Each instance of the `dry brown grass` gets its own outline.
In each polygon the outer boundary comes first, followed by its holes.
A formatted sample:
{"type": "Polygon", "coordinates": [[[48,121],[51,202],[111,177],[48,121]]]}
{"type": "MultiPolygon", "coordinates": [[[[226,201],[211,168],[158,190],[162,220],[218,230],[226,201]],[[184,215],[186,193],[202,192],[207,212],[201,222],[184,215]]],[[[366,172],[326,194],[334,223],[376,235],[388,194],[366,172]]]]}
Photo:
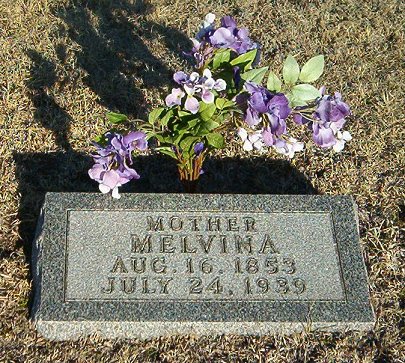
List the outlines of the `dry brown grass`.
{"type": "MultiPolygon", "coordinates": [[[[404,33],[404,4],[401,0],[251,1],[172,1],[156,0],[150,3],[126,0],[75,1],[29,0],[0,0],[0,103],[0,179],[0,362],[121,362],[150,361],[183,362],[205,361],[288,362],[316,361],[326,362],[405,362],[404,325],[404,251],[403,239],[405,211],[404,172],[404,33]],[[370,333],[349,332],[340,334],[309,332],[288,336],[248,337],[227,336],[215,337],[172,337],[146,341],[108,341],[93,337],[76,342],[51,343],[38,336],[28,319],[28,303],[31,290],[27,258],[40,203],[46,190],[93,190],[94,186],[86,179],[85,171],[89,161],[83,155],[90,150],[89,140],[106,128],[103,116],[107,109],[141,117],[169,86],[171,72],[186,65],[177,46],[187,44],[185,36],[193,34],[201,18],[209,10],[221,15],[231,14],[252,31],[254,38],[261,40],[264,50],[264,63],[279,67],[284,56],[291,52],[302,61],[317,53],[326,54],[326,79],[331,90],[341,90],[354,113],[348,127],[354,139],[340,156],[309,148],[291,163],[306,176],[321,194],[353,194],[359,206],[361,237],[369,275],[372,300],[377,316],[376,328],[370,333]]],[[[230,147],[218,155],[224,157],[245,156],[236,142],[230,140],[230,147]]],[[[156,166],[148,189],[160,190],[161,168],[156,166]]],[[[258,159],[250,166],[264,169],[270,164],[258,159]]]]}

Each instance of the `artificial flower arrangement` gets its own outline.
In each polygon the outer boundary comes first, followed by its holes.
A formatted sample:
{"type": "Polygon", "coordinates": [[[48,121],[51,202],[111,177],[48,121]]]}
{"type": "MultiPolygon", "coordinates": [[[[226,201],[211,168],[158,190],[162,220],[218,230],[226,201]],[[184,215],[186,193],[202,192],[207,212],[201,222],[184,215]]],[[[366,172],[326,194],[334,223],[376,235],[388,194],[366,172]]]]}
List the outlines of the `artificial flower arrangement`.
{"type": "Polygon", "coordinates": [[[337,153],[343,149],[346,141],[351,139],[350,133],[342,129],[351,110],[337,91],[333,96],[325,94],[325,87],[317,88],[311,84],[319,79],[324,69],[324,57],[320,54],[308,60],[301,68],[293,56],[288,56],[284,61],[281,77],[269,70],[269,66],[258,67],[261,49],[260,45],[252,40],[247,29],[238,27],[234,19],[228,15],[220,19],[220,27],[215,28],[215,15],[210,13],[206,17],[200,30],[193,40],[193,48],[187,55],[193,58],[196,70],[190,74],[178,70],[173,77],[176,86],[165,99],[165,107],[154,108],[149,114],[148,121],[138,122],[138,130],[116,131],[129,120],[124,114],[108,113],[107,118],[116,128],[101,136],[94,142],[98,152],[93,157],[95,164],[89,171],[89,176],[99,183],[99,190],[104,193],[112,192],[112,197],[119,198],[118,188],[134,179],[139,179],[139,174],[131,167],[133,154],[148,149],[148,140],[155,139],[155,150],[176,160],[180,178],[187,192],[192,190],[201,173],[204,160],[211,151],[225,147],[224,134],[233,131],[241,140],[243,149],[247,151],[272,149],[291,158],[304,148],[304,143],[290,136],[288,130],[293,124],[303,126],[312,133],[312,141],[321,148],[333,148],[337,153]]]}

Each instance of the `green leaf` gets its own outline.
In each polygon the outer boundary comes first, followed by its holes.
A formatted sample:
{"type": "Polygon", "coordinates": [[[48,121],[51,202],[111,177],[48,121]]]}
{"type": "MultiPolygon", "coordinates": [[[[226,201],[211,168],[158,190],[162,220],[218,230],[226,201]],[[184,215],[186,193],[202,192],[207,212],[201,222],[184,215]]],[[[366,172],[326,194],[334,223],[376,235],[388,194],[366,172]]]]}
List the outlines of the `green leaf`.
{"type": "Polygon", "coordinates": [[[182,150],[187,152],[190,151],[191,148],[195,141],[199,139],[199,137],[191,136],[189,136],[185,138],[180,142],[180,147],[182,150]]]}
{"type": "Polygon", "coordinates": [[[317,80],[322,74],[324,70],[324,57],[323,55],[319,55],[312,58],[308,61],[305,64],[302,68],[299,78],[301,81],[306,82],[313,82],[317,80]]]}
{"type": "Polygon", "coordinates": [[[294,85],[297,81],[299,77],[300,73],[300,69],[298,64],[294,57],[290,55],[289,55],[284,62],[282,73],[283,73],[283,78],[285,83],[288,84],[294,85]]]}
{"type": "Polygon", "coordinates": [[[241,67],[245,71],[251,69],[252,64],[256,57],[257,51],[257,49],[255,49],[250,51],[239,56],[231,61],[230,64],[233,66],[237,66],[241,67]]]}
{"type": "Polygon", "coordinates": [[[200,115],[203,120],[206,121],[210,120],[214,114],[216,110],[216,106],[215,103],[206,104],[206,103],[202,101],[200,102],[199,113],[200,115]]]}
{"type": "Polygon", "coordinates": [[[169,156],[175,159],[177,159],[176,155],[173,150],[169,147],[158,147],[154,150],[156,150],[161,153],[169,156]]]}
{"type": "Polygon", "coordinates": [[[180,145],[179,144],[185,136],[185,135],[187,132],[187,130],[180,130],[178,133],[173,136],[173,140],[172,144],[176,145],[180,145]]]}
{"type": "Polygon", "coordinates": [[[119,124],[124,122],[128,120],[128,118],[126,115],[117,113],[109,112],[111,113],[107,113],[107,115],[106,115],[109,122],[113,124],[119,124]]]}
{"type": "Polygon", "coordinates": [[[153,125],[155,122],[161,115],[165,110],[165,108],[156,108],[149,113],[148,118],[148,122],[153,125]]]}
{"type": "Polygon", "coordinates": [[[224,147],[225,145],[224,137],[221,134],[217,133],[212,133],[205,136],[209,145],[215,148],[219,149],[224,147]]]}
{"type": "Polygon", "coordinates": [[[289,102],[289,106],[292,108],[300,106],[307,106],[307,102],[306,102],[298,97],[295,96],[291,93],[287,93],[286,96],[289,102]]]}
{"type": "Polygon", "coordinates": [[[198,125],[193,133],[193,135],[198,136],[204,136],[210,133],[210,131],[219,127],[219,123],[212,120],[208,120],[198,125]]]}
{"type": "Polygon", "coordinates": [[[192,115],[191,113],[186,111],[180,110],[178,112],[178,116],[181,118],[186,117],[192,115]]]}
{"type": "Polygon", "coordinates": [[[270,72],[268,77],[267,84],[267,88],[271,91],[280,92],[281,90],[282,82],[274,72],[270,72]]]}
{"type": "Polygon", "coordinates": [[[245,81],[249,81],[259,84],[261,83],[268,69],[268,67],[264,67],[257,69],[253,69],[242,74],[241,73],[241,78],[245,80],[245,81]]]}
{"type": "Polygon", "coordinates": [[[233,107],[235,104],[234,102],[229,100],[225,98],[217,98],[215,103],[217,108],[221,110],[222,110],[229,107],[233,107]]]}
{"type": "Polygon", "coordinates": [[[215,70],[221,67],[222,65],[223,64],[229,62],[230,58],[230,50],[219,50],[221,51],[217,51],[213,59],[213,68],[211,69],[215,70]]]}
{"type": "Polygon", "coordinates": [[[198,118],[194,118],[189,121],[188,122],[188,127],[191,128],[197,125],[200,120],[198,118]]]}
{"type": "Polygon", "coordinates": [[[197,115],[194,115],[188,112],[180,111],[178,113],[179,120],[180,118],[181,123],[185,128],[186,126],[184,125],[188,124],[190,127],[190,122],[199,118],[195,116],[197,115]]]}
{"type": "Polygon", "coordinates": [[[300,84],[293,87],[292,88],[292,93],[295,98],[305,101],[315,100],[317,98],[321,96],[320,91],[316,88],[313,86],[309,84],[300,84]]]}
{"type": "Polygon", "coordinates": [[[107,139],[105,135],[106,134],[101,134],[103,135],[99,135],[95,138],[95,142],[104,147],[105,146],[106,146],[108,140],[107,139]]]}
{"type": "Polygon", "coordinates": [[[173,116],[174,112],[173,114],[173,109],[170,109],[160,120],[160,125],[165,126],[167,125],[170,120],[173,116]]]}
{"type": "Polygon", "coordinates": [[[211,120],[209,120],[205,122],[201,125],[207,130],[210,131],[218,127],[219,127],[219,123],[215,121],[211,120]]]}

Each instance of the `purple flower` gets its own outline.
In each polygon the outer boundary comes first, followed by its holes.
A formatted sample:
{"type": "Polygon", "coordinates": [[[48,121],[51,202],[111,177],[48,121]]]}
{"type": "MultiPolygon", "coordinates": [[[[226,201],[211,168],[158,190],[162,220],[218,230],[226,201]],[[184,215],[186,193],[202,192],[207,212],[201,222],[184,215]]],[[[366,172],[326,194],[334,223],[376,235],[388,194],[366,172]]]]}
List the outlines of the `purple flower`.
{"type": "Polygon", "coordinates": [[[137,150],[145,151],[147,147],[146,134],[139,131],[133,131],[124,136],[117,133],[106,133],[107,143],[105,147],[95,143],[97,150],[97,154],[93,156],[95,163],[88,173],[91,179],[96,180],[99,184],[99,188],[102,193],[107,193],[111,191],[114,198],[120,198],[118,191],[119,187],[127,183],[131,180],[140,178],[139,174],[133,169],[128,166],[132,164],[132,151],[137,150]]]}
{"type": "MultiPolygon", "coordinates": [[[[302,113],[304,112],[302,108],[297,110],[299,112],[294,114],[293,118],[296,123],[301,125],[306,124],[313,130],[313,141],[319,146],[323,148],[329,148],[334,146],[339,142],[339,146],[334,147],[334,149],[343,149],[342,144],[345,140],[337,137],[338,134],[343,127],[346,121],[345,119],[350,113],[350,107],[343,101],[340,93],[336,92],[334,96],[325,95],[317,101],[315,110],[312,114],[312,118],[308,113],[302,113]]],[[[324,88],[321,89],[322,95],[324,92],[324,88]]],[[[348,137],[346,133],[344,137],[348,137]]]]}
{"type": "Polygon", "coordinates": [[[146,134],[144,132],[140,131],[132,131],[123,137],[123,143],[129,151],[137,150],[144,151],[147,149],[148,145],[146,138],[146,134]]]}
{"type": "Polygon", "coordinates": [[[216,48],[229,48],[234,50],[238,54],[243,54],[250,50],[259,48],[258,44],[252,41],[249,37],[249,33],[246,28],[242,28],[238,29],[236,22],[231,16],[224,16],[221,20],[221,27],[216,30],[209,38],[212,45],[216,48]]]}
{"type": "MultiPolygon", "coordinates": [[[[214,24],[215,18],[215,14],[208,13],[200,30],[194,39],[192,39],[193,45],[192,51],[187,54],[195,58],[197,64],[197,68],[202,68],[212,57],[215,49],[222,48],[231,49],[239,55],[253,49],[260,49],[259,45],[250,39],[248,30],[245,28],[238,28],[234,19],[230,16],[224,16],[221,20],[221,26],[216,30],[214,24]]],[[[259,51],[257,57],[259,59],[259,51]]],[[[254,61],[258,63],[258,59],[254,61]]]]}
{"type": "Polygon", "coordinates": [[[214,48],[210,43],[209,41],[204,40],[200,41],[196,39],[192,39],[193,45],[193,47],[190,53],[184,53],[187,55],[194,57],[198,69],[202,68],[212,57],[214,52],[214,48]]]}
{"type": "Polygon", "coordinates": [[[334,135],[334,131],[330,127],[326,127],[318,123],[314,122],[312,125],[313,135],[313,141],[319,146],[323,148],[327,148],[331,147],[336,143],[336,139],[334,135]]]}
{"type": "Polygon", "coordinates": [[[189,76],[186,73],[182,71],[177,71],[179,72],[174,73],[173,78],[175,82],[181,85],[182,85],[188,81],[189,80],[189,76]]]}
{"type": "Polygon", "coordinates": [[[194,152],[196,156],[200,155],[204,149],[204,144],[203,142],[199,142],[194,145],[194,152]]]}
{"type": "Polygon", "coordinates": [[[270,127],[265,127],[262,131],[262,137],[264,144],[268,146],[272,146],[276,143],[277,139],[273,133],[271,131],[270,127]]]}
{"type": "Polygon", "coordinates": [[[209,69],[205,69],[203,73],[203,77],[201,77],[197,86],[201,93],[201,97],[204,102],[209,104],[214,102],[214,95],[211,90],[222,91],[226,89],[226,82],[222,79],[213,80],[211,72],[209,69]]]}
{"type": "Polygon", "coordinates": [[[344,126],[345,122],[345,118],[350,114],[350,109],[348,105],[343,101],[340,93],[336,92],[334,97],[326,95],[321,98],[318,102],[318,106],[315,112],[315,118],[321,120],[319,121],[334,123],[336,128],[340,129],[344,126]]]}
{"type": "Polygon", "coordinates": [[[205,17],[202,26],[200,30],[196,35],[196,39],[201,41],[202,40],[206,39],[212,34],[214,30],[215,14],[211,13],[208,13],[205,17]]]}
{"type": "Polygon", "coordinates": [[[221,26],[230,30],[233,31],[236,29],[236,22],[233,17],[229,16],[225,16],[221,18],[221,26]]]}
{"type": "Polygon", "coordinates": [[[263,87],[250,82],[246,82],[244,87],[248,91],[250,95],[247,101],[247,109],[245,115],[245,120],[249,126],[255,126],[261,122],[267,123],[266,130],[272,133],[273,135],[278,137],[286,132],[286,119],[289,115],[291,111],[290,107],[288,105],[288,100],[284,94],[278,93],[279,94],[272,93],[263,87]]]}
{"type": "Polygon", "coordinates": [[[229,29],[225,28],[218,28],[210,38],[210,41],[212,45],[216,48],[231,48],[232,46],[235,42],[235,38],[229,29]]]}
{"type": "Polygon", "coordinates": [[[196,114],[198,112],[199,108],[199,103],[197,99],[197,98],[194,97],[195,91],[195,89],[194,88],[190,88],[186,86],[185,85],[185,90],[187,94],[187,98],[184,106],[186,110],[190,111],[192,114],[196,114]]]}

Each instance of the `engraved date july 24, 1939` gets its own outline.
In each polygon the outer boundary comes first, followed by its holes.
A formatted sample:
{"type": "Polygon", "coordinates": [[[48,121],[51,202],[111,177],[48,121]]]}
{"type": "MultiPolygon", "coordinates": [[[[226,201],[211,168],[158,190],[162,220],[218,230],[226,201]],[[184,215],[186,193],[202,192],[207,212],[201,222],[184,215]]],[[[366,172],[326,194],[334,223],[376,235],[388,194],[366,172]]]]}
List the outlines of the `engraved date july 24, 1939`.
{"type": "Polygon", "coordinates": [[[102,293],[109,294],[120,292],[126,295],[138,293],[143,296],[151,294],[165,296],[172,294],[174,289],[182,284],[185,293],[191,296],[231,296],[235,295],[248,297],[253,297],[257,295],[263,296],[267,294],[294,295],[300,295],[306,291],[306,282],[301,278],[296,276],[296,266],[295,261],[292,257],[272,256],[264,258],[246,257],[235,257],[227,261],[226,267],[214,258],[186,258],[174,270],[165,257],[160,257],[132,257],[125,260],[120,257],[116,258],[106,285],[102,287],[102,293]]]}

